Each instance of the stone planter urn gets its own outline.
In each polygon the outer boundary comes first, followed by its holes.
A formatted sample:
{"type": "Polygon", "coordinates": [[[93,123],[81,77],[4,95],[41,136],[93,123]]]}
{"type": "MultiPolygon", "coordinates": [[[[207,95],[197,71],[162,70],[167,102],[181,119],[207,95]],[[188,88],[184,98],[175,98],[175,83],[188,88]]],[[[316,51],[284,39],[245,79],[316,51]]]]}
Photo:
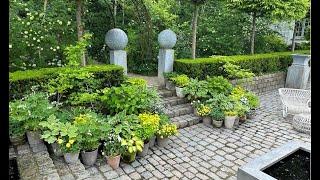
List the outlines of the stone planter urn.
{"type": "Polygon", "coordinates": [[[59,146],[59,143],[58,145],[55,141],[55,143],[53,143],[49,145],[50,149],[53,153],[54,155],[58,157],[63,156],[63,154],[59,146]]]}
{"type": "Polygon", "coordinates": [[[73,164],[76,163],[79,157],[79,152],[75,152],[77,153],[65,153],[64,156],[65,162],[69,164],[73,164]]]}
{"type": "Polygon", "coordinates": [[[28,131],[26,132],[28,141],[30,145],[31,146],[43,143],[43,139],[42,141],[40,133],[39,131],[28,131]]]}
{"type": "Polygon", "coordinates": [[[138,152],[138,156],[141,157],[143,157],[147,155],[149,150],[150,142],[151,141],[146,142],[148,143],[144,142],[144,146],[142,152],[138,152]]]}
{"type": "Polygon", "coordinates": [[[175,87],[176,91],[176,93],[177,97],[182,98],[186,97],[185,96],[183,92],[183,88],[179,87],[175,87]]]}
{"type": "Polygon", "coordinates": [[[114,170],[118,168],[119,168],[120,161],[121,155],[116,155],[118,156],[108,156],[106,157],[107,161],[107,164],[111,166],[114,170]]]}
{"type": "Polygon", "coordinates": [[[238,116],[225,116],[225,120],[224,123],[226,128],[228,129],[232,129],[234,125],[235,121],[237,117],[238,116]]]}
{"type": "Polygon", "coordinates": [[[123,152],[122,158],[123,162],[127,163],[131,163],[131,162],[135,161],[136,157],[136,154],[138,153],[134,152],[132,153],[126,152],[124,154],[123,152]]]}
{"type": "Polygon", "coordinates": [[[217,121],[219,120],[212,119],[212,124],[213,126],[218,128],[222,127],[223,121],[217,121]]]}
{"type": "Polygon", "coordinates": [[[98,153],[98,149],[91,151],[81,151],[81,155],[82,161],[84,165],[90,166],[94,165],[95,161],[96,163],[98,153]]]}
{"type": "Polygon", "coordinates": [[[202,119],[204,124],[209,125],[213,124],[212,123],[212,121],[211,117],[207,116],[204,116],[202,119]]]}
{"type": "Polygon", "coordinates": [[[167,138],[162,138],[159,136],[157,136],[157,145],[160,147],[166,147],[168,145],[169,141],[169,139],[167,138]]]}
{"type": "Polygon", "coordinates": [[[25,139],[25,135],[21,135],[23,136],[10,136],[10,141],[13,146],[17,146],[25,144],[26,140],[25,139]]]}
{"type": "Polygon", "coordinates": [[[155,145],[156,137],[157,136],[154,136],[150,139],[149,144],[149,148],[154,146],[155,145]]]}
{"type": "Polygon", "coordinates": [[[310,55],[292,54],[293,59],[293,63],[292,64],[288,69],[288,70],[285,87],[289,88],[300,89],[306,89],[310,73],[310,68],[308,64],[309,61],[311,57],[310,55]]]}

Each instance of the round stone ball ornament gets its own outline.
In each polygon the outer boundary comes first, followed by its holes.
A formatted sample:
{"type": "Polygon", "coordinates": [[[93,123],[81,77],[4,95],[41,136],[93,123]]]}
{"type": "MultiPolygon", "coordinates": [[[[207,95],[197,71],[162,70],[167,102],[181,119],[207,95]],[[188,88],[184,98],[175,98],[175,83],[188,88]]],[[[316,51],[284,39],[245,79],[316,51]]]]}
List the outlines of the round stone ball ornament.
{"type": "Polygon", "coordinates": [[[106,34],[105,38],[105,42],[110,49],[115,50],[122,50],[127,46],[128,42],[128,38],[126,34],[123,30],[116,28],[109,30],[106,34]]]}
{"type": "Polygon", "coordinates": [[[172,30],[168,29],[161,31],[159,35],[158,36],[158,40],[160,47],[160,48],[165,49],[171,49],[175,46],[177,39],[176,35],[172,30]]]}

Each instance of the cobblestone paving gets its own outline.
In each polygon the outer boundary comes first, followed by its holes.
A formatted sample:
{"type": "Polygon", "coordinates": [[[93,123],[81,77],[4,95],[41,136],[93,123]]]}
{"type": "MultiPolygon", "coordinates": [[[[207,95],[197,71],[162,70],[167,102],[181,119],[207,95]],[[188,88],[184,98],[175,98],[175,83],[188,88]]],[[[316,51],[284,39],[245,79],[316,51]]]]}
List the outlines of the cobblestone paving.
{"type": "MultiPolygon", "coordinates": [[[[252,159],[269,151],[272,149],[292,140],[299,140],[310,144],[310,135],[300,133],[294,130],[290,122],[292,117],[283,119],[281,115],[281,106],[278,93],[277,91],[273,91],[261,95],[261,106],[258,110],[255,118],[247,121],[234,129],[230,130],[223,128],[214,128],[201,123],[180,129],[178,135],[170,138],[169,144],[166,148],[152,147],[147,156],[138,159],[130,164],[121,163],[120,168],[116,170],[112,170],[106,163],[105,159],[100,157],[95,166],[85,168],[80,162],[72,166],[68,166],[64,164],[62,159],[58,160],[54,159],[53,162],[61,179],[213,179],[218,180],[220,179],[235,180],[237,169],[252,159]]],[[[56,171],[52,174],[56,175],[56,171]]]]}

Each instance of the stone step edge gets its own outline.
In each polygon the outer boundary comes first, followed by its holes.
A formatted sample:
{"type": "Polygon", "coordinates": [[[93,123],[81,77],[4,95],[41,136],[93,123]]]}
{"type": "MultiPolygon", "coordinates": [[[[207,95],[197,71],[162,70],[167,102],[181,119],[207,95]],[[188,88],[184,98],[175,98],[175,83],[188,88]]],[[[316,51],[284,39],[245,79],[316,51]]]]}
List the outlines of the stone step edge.
{"type": "Polygon", "coordinates": [[[202,118],[197,116],[192,113],[193,114],[187,114],[179,116],[172,118],[171,117],[171,122],[175,124],[176,124],[177,128],[177,129],[181,129],[192,126],[197,124],[202,123],[202,118]],[[192,119],[190,120],[174,120],[172,119],[176,119],[180,117],[184,119],[185,116],[189,116],[190,119],[190,115],[192,119]]]}

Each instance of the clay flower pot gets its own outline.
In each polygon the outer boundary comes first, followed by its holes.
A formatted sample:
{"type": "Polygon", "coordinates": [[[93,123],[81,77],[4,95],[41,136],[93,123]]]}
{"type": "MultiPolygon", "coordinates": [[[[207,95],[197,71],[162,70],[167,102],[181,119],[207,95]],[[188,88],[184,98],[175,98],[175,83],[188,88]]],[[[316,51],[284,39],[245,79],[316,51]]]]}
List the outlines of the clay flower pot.
{"type": "Polygon", "coordinates": [[[204,124],[209,125],[211,125],[212,122],[211,117],[205,116],[202,118],[204,124]]]}
{"type": "Polygon", "coordinates": [[[128,163],[130,163],[134,161],[136,157],[136,152],[131,153],[127,152],[125,152],[124,154],[123,152],[122,158],[123,162],[128,163]]]}
{"type": "Polygon", "coordinates": [[[98,153],[98,149],[97,149],[93,151],[81,151],[81,156],[83,164],[88,165],[86,166],[90,166],[94,165],[95,161],[96,163],[98,153]]]}
{"type": "Polygon", "coordinates": [[[214,119],[212,119],[212,122],[213,126],[214,126],[218,128],[222,127],[223,121],[218,121],[214,119]]]}
{"type": "Polygon", "coordinates": [[[149,140],[146,144],[145,142],[144,145],[142,152],[138,152],[138,156],[143,157],[147,155],[149,150],[150,142],[149,140]]]}
{"type": "Polygon", "coordinates": [[[79,157],[79,152],[75,152],[77,153],[65,153],[64,156],[65,162],[69,164],[73,164],[76,163],[79,157]]]}
{"type": "Polygon", "coordinates": [[[168,145],[169,141],[169,139],[167,138],[162,138],[159,136],[157,136],[157,145],[160,147],[164,147],[168,145]]]}
{"type": "Polygon", "coordinates": [[[224,123],[226,128],[228,129],[232,129],[233,127],[237,116],[225,116],[225,120],[224,123]]]}
{"type": "Polygon", "coordinates": [[[150,139],[149,144],[149,148],[154,146],[155,144],[156,136],[154,136],[150,139]]]}
{"type": "Polygon", "coordinates": [[[31,147],[32,146],[38,144],[44,143],[42,142],[44,141],[40,138],[41,136],[39,131],[28,131],[26,132],[28,141],[31,147]]]}
{"type": "Polygon", "coordinates": [[[179,87],[175,87],[176,91],[176,93],[177,97],[182,98],[186,97],[185,96],[183,92],[183,88],[179,87]]]}
{"type": "Polygon", "coordinates": [[[21,135],[23,136],[10,136],[10,141],[13,146],[17,146],[25,144],[26,140],[25,139],[25,135],[21,135]]]}
{"type": "Polygon", "coordinates": [[[107,161],[107,164],[111,166],[114,170],[118,168],[119,168],[120,161],[121,155],[116,155],[118,156],[108,156],[106,157],[107,161]]]}

